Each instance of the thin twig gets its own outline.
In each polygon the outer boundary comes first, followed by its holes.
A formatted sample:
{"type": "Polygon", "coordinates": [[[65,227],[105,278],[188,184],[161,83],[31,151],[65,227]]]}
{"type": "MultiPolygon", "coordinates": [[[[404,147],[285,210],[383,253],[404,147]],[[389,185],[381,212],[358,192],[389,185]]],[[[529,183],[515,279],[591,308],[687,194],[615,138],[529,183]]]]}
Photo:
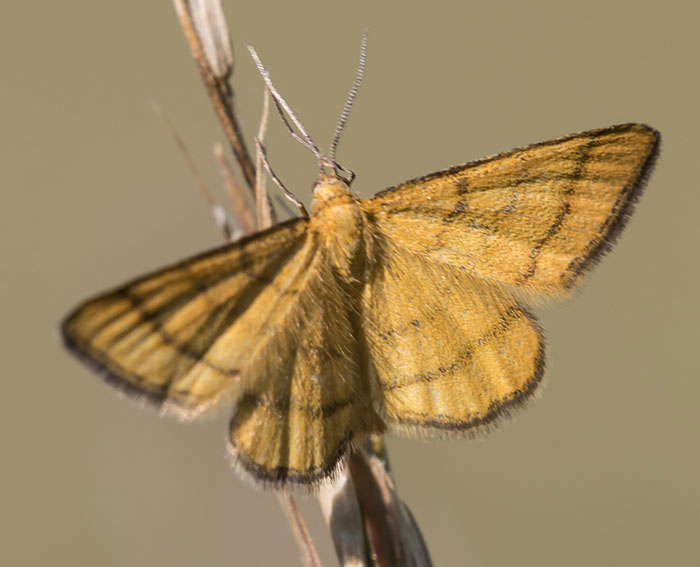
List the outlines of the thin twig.
{"type": "MultiPolygon", "coordinates": [[[[218,77],[213,70],[214,64],[210,64],[207,59],[200,36],[200,30],[196,30],[191,7],[191,2],[187,0],[173,0],[185,36],[217,115],[243,174],[247,184],[253,190],[255,181],[255,170],[243,138],[235,111],[233,90],[231,89],[227,80],[231,72],[231,68],[227,67],[220,71],[218,77]]],[[[217,41],[206,41],[207,45],[214,47],[222,43],[217,41]]]]}
{"type": "Polygon", "coordinates": [[[347,467],[343,467],[334,482],[324,484],[320,487],[318,496],[323,516],[329,528],[339,562],[341,567],[364,567],[368,564],[367,557],[367,545],[361,508],[357,497],[355,485],[347,467]]]}
{"type": "Polygon", "coordinates": [[[255,230],[256,224],[247,201],[240,185],[236,180],[232,170],[225,156],[222,144],[217,141],[214,145],[214,155],[217,160],[222,177],[226,188],[233,213],[243,235],[252,234],[255,230]]]}
{"type": "Polygon", "coordinates": [[[226,241],[230,240],[234,231],[229,222],[225,211],[221,205],[217,203],[205,184],[198,168],[184,141],[177,131],[167,115],[156,101],[149,100],[153,112],[163,121],[188,167],[197,187],[211,210],[217,226],[221,231],[226,241]]]}
{"type": "Polygon", "coordinates": [[[195,29],[199,31],[199,36],[205,57],[215,76],[222,79],[228,79],[233,71],[234,59],[232,45],[220,0],[191,0],[192,8],[190,12],[193,18],[195,29]]]}
{"type": "MultiPolygon", "coordinates": [[[[386,515],[392,533],[382,535],[395,544],[398,555],[398,564],[404,567],[432,567],[432,562],[423,537],[409,508],[399,498],[392,479],[388,471],[384,444],[381,439],[370,439],[365,442],[362,450],[359,454],[368,467],[372,474],[372,479],[381,497],[382,506],[376,508],[386,515]]],[[[367,526],[368,533],[371,528],[367,526]]]]}
{"type": "MultiPolygon", "coordinates": [[[[256,216],[259,230],[267,228],[272,225],[271,214],[271,206],[267,192],[265,175],[263,166],[264,156],[261,150],[261,143],[256,143],[256,179],[255,186],[256,216]]],[[[257,140],[264,140],[266,136],[269,113],[270,99],[269,91],[265,88],[263,98],[263,110],[257,136],[257,140]]]]}
{"type": "Polygon", "coordinates": [[[321,561],[308,531],[294,499],[287,491],[277,491],[276,494],[294,533],[298,546],[302,553],[302,560],[305,567],[321,567],[321,561]]]}
{"type": "Polygon", "coordinates": [[[350,473],[353,477],[357,493],[357,497],[361,504],[365,525],[365,534],[374,559],[378,565],[389,566],[402,565],[399,561],[401,556],[400,541],[397,537],[398,531],[382,496],[380,486],[367,461],[364,451],[360,451],[351,453],[350,462],[350,473]]]}

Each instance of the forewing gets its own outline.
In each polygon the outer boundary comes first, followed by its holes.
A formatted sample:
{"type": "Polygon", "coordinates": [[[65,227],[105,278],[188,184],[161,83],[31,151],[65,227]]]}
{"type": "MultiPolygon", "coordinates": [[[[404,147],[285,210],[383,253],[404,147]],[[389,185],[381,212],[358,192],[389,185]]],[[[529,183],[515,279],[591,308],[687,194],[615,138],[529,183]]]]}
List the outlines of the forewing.
{"type": "Polygon", "coordinates": [[[421,258],[378,238],[376,242],[379,257],[365,290],[362,303],[364,326],[374,369],[381,389],[387,423],[397,429],[422,432],[471,432],[488,425],[533,395],[541,379],[544,365],[543,340],[539,328],[528,313],[501,289],[459,272],[450,267],[421,258]]]}
{"type": "Polygon", "coordinates": [[[659,144],[659,133],[644,125],[628,124],[583,133],[518,149],[510,152],[433,174],[384,191],[362,204],[385,237],[413,252],[464,270],[483,279],[523,289],[532,294],[562,295],[576,283],[591,264],[610,246],[621,229],[653,163],[659,144]]]}
{"type": "Polygon", "coordinates": [[[224,397],[235,395],[240,386],[242,369],[250,362],[251,353],[265,341],[268,331],[296,300],[295,275],[307,264],[313,253],[306,234],[307,221],[299,218],[143,277],[80,305],[63,323],[62,332],[66,345],[88,364],[104,374],[107,380],[126,392],[149,401],[184,418],[192,418],[214,406],[224,397]]]}
{"type": "Polygon", "coordinates": [[[309,485],[332,475],[354,439],[370,433],[381,433],[385,427],[373,407],[368,379],[362,370],[365,356],[357,340],[356,321],[357,301],[344,292],[332,271],[324,247],[315,246],[317,253],[295,286],[300,290],[295,305],[279,323],[272,338],[259,353],[246,371],[248,387],[241,397],[230,427],[230,449],[237,465],[256,481],[276,486],[289,482],[309,485]]]}

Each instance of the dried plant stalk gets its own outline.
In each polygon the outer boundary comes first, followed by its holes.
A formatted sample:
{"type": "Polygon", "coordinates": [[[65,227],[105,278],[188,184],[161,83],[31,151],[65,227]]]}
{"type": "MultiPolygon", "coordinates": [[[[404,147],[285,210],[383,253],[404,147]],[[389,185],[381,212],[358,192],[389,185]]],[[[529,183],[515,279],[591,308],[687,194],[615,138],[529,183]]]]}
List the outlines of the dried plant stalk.
{"type": "Polygon", "coordinates": [[[156,101],[151,100],[150,105],[156,115],[161,119],[168,129],[197,186],[197,187],[210,209],[214,218],[216,224],[222,233],[225,241],[231,240],[236,234],[236,228],[231,226],[225,210],[216,201],[208,189],[192,156],[184,141],[177,131],[167,115],[156,101]]]}
{"type": "Polygon", "coordinates": [[[217,160],[229,198],[230,203],[238,225],[243,235],[247,235],[253,233],[256,228],[256,223],[244,194],[242,188],[236,180],[225,156],[222,144],[217,141],[214,145],[214,154],[217,160]]]}
{"type": "Polygon", "coordinates": [[[265,206],[268,201],[268,196],[266,186],[265,172],[263,166],[264,154],[262,148],[266,135],[270,103],[270,95],[267,89],[264,92],[262,114],[258,133],[256,139],[256,180],[255,187],[256,215],[259,228],[266,228],[272,225],[271,211],[270,207],[265,206]]]}
{"type": "Polygon", "coordinates": [[[305,567],[321,567],[321,562],[307,528],[299,511],[296,503],[292,496],[286,491],[278,491],[277,496],[281,506],[289,522],[302,555],[302,560],[305,567]]]}
{"type": "MultiPolygon", "coordinates": [[[[219,0],[173,0],[184,34],[222,127],[249,188],[254,191],[256,175],[254,166],[244,141],[235,109],[234,91],[229,82],[233,69],[233,58],[227,26],[219,0]]],[[[267,203],[271,220],[276,222],[276,216],[272,204],[268,198],[267,203]]]]}
{"type": "MultiPolygon", "coordinates": [[[[370,472],[370,481],[375,483],[383,504],[381,511],[387,518],[386,524],[389,528],[389,533],[380,534],[374,533],[370,541],[383,537],[392,540],[395,546],[396,565],[404,567],[432,567],[432,562],[425,541],[409,508],[399,497],[388,469],[385,446],[382,439],[372,439],[365,443],[364,450],[358,453],[351,466],[367,467],[370,472]]],[[[373,525],[377,525],[377,521],[373,521],[373,525]]],[[[384,546],[389,546],[385,541],[384,546]]]]}
{"type": "Polygon", "coordinates": [[[362,567],[367,565],[367,553],[368,546],[365,536],[363,516],[352,477],[345,468],[334,483],[322,486],[319,491],[319,500],[323,514],[330,531],[341,567],[362,567]]]}

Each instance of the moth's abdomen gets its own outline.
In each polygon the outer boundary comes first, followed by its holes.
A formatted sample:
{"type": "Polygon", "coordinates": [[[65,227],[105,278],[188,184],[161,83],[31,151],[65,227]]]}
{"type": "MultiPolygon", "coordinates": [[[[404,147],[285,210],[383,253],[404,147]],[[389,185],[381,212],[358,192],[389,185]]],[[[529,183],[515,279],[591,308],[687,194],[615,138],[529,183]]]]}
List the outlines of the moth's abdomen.
{"type": "Polygon", "coordinates": [[[364,224],[363,215],[356,196],[351,192],[346,184],[338,179],[320,181],[314,188],[314,196],[310,229],[315,232],[319,240],[319,245],[323,247],[329,261],[338,275],[347,280],[357,280],[364,271],[364,224]]]}

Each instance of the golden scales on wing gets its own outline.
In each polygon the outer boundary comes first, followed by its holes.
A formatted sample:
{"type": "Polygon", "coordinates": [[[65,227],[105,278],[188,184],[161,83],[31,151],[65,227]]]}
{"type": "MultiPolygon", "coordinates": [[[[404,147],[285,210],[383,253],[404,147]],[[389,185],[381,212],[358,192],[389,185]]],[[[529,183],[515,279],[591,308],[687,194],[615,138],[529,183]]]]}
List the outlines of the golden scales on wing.
{"type": "Polygon", "coordinates": [[[331,475],[354,442],[387,429],[423,435],[473,432],[487,426],[533,395],[543,374],[543,333],[523,304],[534,300],[566,297],[615,238],[625,221],[657,154],[660,134],[645,125],[627,124],[595,130],[525,147],[422,177],[361,200],[348,189],[353,176],[335,162],[335,148],[361,76],[360,71],[328,157],[323,156],[273,87],[258,60],[269,89],[301,131],[303,142],[316,153],[322,172],[314,186],[311,213],[147,275],[81,304],[62,324],[66,345],[116,386],[188,421],[229,402],[236,406],[230,427],[230,449],[240,467],[258,481],[270,483],[314,483],[331,475]]]}

